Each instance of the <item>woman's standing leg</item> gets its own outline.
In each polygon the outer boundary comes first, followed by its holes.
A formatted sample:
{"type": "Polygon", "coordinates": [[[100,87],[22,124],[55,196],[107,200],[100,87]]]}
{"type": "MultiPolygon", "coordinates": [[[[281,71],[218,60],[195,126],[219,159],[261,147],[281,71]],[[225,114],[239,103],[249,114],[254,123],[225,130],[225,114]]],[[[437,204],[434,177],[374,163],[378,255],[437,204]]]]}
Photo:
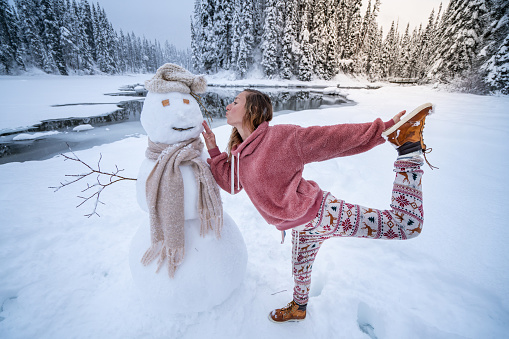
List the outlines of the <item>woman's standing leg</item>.
{"type": "Polygon", "coordinates": [[[294,290],[293,297],[295,302],[300,305],[307,304],[311,281],[312,266],[322,244],[326,240],[332,237],[353,237],[379,239],[402,240],[413,238],[419,235],[422,229],[423,221],[423,206],[421,186],[423,172],[420,168],[423,162],[419,156],[411,159],[395,161],[394,169],[396,173],[392,193],[390,210],[379,210],[348,203],[333,196],[329,193],[325,194],[321,209],[318,216],[301,232],[293,231],[292,243],[297,252],[292,258],[294,281],[294,290]]]}

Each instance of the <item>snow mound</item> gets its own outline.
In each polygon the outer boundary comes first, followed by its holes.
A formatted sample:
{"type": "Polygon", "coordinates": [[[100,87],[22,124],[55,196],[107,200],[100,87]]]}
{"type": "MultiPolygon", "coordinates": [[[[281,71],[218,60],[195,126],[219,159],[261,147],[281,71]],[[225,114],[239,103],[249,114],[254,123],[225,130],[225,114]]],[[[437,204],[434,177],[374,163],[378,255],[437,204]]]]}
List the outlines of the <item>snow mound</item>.
{"type": "Polygon", "coordinates": [[[173,279],[169,278],[166,265],[156,274],[157,259],[147,266],[143,266],[140,261],[143,255],[150,245],[150,228],[148,223],[141,226],[133,238],[131,245],[129,258],[132,276],[138,291],[142,304],[152,311],[160,311],[168,314],[202,312],[210,310],[227,299],[231,294],[243,281],[247,262],[247,250],[242,235],[231,217],[225,213],[224,222],[220,240],[211,231],[204,237],[200,237],[200,219],[186,220],[185,243],[185,255],[184,262],[178,267],[173,279]]]}
{"type": "Polygon", "coordinates": [[[73,128],[73,131],[79,132],[82,131],[90,130],[94,128],[94,127],[89,124],[82,124],[84,125],[80,125],[73,128]]]}
{"type": "Polygon", "coordinates": [[[50,131],[48,132],[39,132],[32,134],[27,133],[23,133],[16,135],[13,139],[14,141],[31,140],[42,138],[46,136],[57,134],[59,134],[59,132],[57,131],[50,131]]]}

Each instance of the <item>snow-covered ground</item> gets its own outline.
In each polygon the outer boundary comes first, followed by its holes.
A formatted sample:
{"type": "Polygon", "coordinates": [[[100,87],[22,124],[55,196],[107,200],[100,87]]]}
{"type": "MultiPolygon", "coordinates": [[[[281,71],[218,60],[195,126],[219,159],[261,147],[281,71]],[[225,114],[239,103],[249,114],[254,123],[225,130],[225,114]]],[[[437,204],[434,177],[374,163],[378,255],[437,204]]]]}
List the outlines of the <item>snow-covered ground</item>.
{"type": "MultiPolygon", "coordinates": [[[[291,301],[293,283],[290,266],[291,242],[280,245],[280,233],[261,218],[244,193],[234,196],[223,193],[224,207],[240,228],[248,249],[247,271],[242,284],[224,303],[207,312],[172,316],[151,310],[139,298],[131,277],[128,260],[130,241],[140,225],[146,225],[146,215],[137,205],[134,181],[118,183],[104,191],[98,217],[86,218],[82,215],[91,211],[90,204],[76,209],[84,184],[76,184],[55,193],[49,188],[64,180],[66,175],[85,171],[78,164],[55,157],[50,160],[0,164],[0,338],[381,338],[504,338],[509,332],[509,252],[506,213],[509,206],[507,175],[509,143],[509,97],[490,97],[442,92],[425,87],[392,87],[375,90],[345,90],[359,105],[303,111],[276,117],[273,124],[290,123],[305,126],[370,121],[379,116],[387,120],[402,109],[410,110],[426,101],[436,104],[436,113],[426,121],[425,143],[433,149],[427,159],[440,169],[433,171],[426,167],[423,181],[426,222],[421,236],[405,242],[358,239],[332,239],[324,244],[315,262],[307,320],[301,323],[273,324],[267,320],[268,312],[291,301]]],[[[396,151],[385,143],[364,154],[307,165],[304,175],[346,201],[378,208],[388,208],[393,178],[392,165],[396,151]]],[[[92,164],[102,155],[102,169],[111,170],[118,165],[126,176],[135,177],[144,155],[146,136],[139,136],[77,152],[78,156],[92,164]]],[[[230,127],[215,127],[218,143],[225,149],[230,127]]],[[[63,93],[57,102],[48,100],[49,104],[83,101],[63,93]]],[[[99,81],[87,85],[99,87],[99,81]]]]}

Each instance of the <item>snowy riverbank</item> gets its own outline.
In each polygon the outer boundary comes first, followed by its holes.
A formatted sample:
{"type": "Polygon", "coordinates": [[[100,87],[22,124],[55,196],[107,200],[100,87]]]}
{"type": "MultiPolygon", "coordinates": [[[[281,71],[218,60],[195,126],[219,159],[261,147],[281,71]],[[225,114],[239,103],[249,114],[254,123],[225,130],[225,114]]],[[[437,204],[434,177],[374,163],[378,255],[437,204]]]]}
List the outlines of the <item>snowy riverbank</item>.
{"type": "MultiPolygon", "coordinates": [[[[143,84],[154,75],[148,74],[136,74],[121,76],[55,76],[51,75],[13,76],[0,76],[0,91],[2,98],[0,102],[0,133],[26,128],[39,123],[44,120],[98,116],[118,110],[117,104],[121,101],[137,99],[130,96],[114,95],[116,96],[104,95],[110,93],[120,93],[119,89],[127,85],[143,84]]],[[[373,85],[367,82],[339,75],[331,81],[317,81],[311,82],[259,79],[250,79],[234,81],[230,81],[225,73],[220,76],[207,76],[209,84],[220,87],[229,86],[248,87],[252,86],[299,87],[322,87],[336,86],[340,84],[347,86],[362,86],[373,85]]]]}
{"type": "MultiPolygon", "coordinates": [[[[243,284],[227,301],[208,312],[173,316],[152,313],[138,298],[130,274],[128,259],[129,243],[138,227],[145,224],[147,216],[137,206],[134,183],[118,183],[104,192],[102,199],[107,204],[99,209],[100,218],[84,218],[91,206],[75,209],[82,186],[78,185],[54,193],[48,188],[63,180],[65,174],[80,173],[83,169],[58,157],[47,160],[0,165],[0,338],[282,338],[502,338],[509,332],[509,267],[506,262],[509,254],[505,241],[509,236],[504,214],[509,202],[506,177],[509,131],[509,97],[489,97],[441,92],[425,87],[387,87],[377,90],[351,90],[346,93],[359,105],[303,111],[276,117],[274,123],[292,123],[304,126],[369,121],[379,117],[387,119],[402,109],[410,110],[426,101],[436,104],[436,113],[426,122],[425,143],[434,149],[427,159],[440,170],[424,169],[425,224],[421,237],[405,242],[376,241],[361,239],[332,239],[324,244],[314,266],[308,317],[305,322],[279,325],[267,321],[267,312],[291,300],[290,241],[280,246],[280,234],[260,217],[244,193],[237,196],[223,195],[224,207],[240,228],[248,248],[248,265],[243,284]]],[[[393,175],[391,166],[395,156],[393,148],[386,143],[362,155],[307,165],[304,175],[347,201],[377,208],[388,208],[393,175]]],[[[76,153],[87,162],[94,163],[102,153],[102,168],[111,170],[116,163],[126,176],[135,177],[144,154],[147,138],[141,135],[76,153]]],[[[225,147],[229,132],[228,125],[215,128],[219,144],[225,147]]],[[[61,102],[75,102],[64,91],[61,102]]]]}
{"type": "Polygon", "coordinates": [[[32,126],[44,120],[57,119],[73,117],[86,117],[108,113],[118,109],[116,104],[124,100],[133,100],[133,97],[121,96],[108,96],[107,93],[118,93],[120,88],[126,85],[137,84],[143,84],[145,80],[150,79],[152,75],[142,74],[140,75],[112,76],[61,76],[45,75],[23,76],[0,76],[0,91],[2,99],[0,103],[0,131],[13,130],[32,126]]]}

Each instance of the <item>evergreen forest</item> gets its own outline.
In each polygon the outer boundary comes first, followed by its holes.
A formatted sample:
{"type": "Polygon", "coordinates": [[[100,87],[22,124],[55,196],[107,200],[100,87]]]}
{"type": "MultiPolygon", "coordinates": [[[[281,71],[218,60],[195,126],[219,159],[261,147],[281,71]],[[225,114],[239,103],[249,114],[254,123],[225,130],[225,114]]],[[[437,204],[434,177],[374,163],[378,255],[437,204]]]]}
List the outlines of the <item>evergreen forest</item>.
{"type": "Polygon", "coordinates": [[[491,91],[509,92],[509,0],[451,0],[447,8],[440,7],[431,11],[427,22],[410,31],[410,23],[394,22],[386,33],[376,21],[382,0],[368,0],[365,11],[361,11],[362,0],[196,0],[192,25],[192,52],[194,69],[206,73],[214,73],[220,70],[230,70],[242,78],[255,69],[270,78],[297,79],[307,81],[317,78],[330,79],[339,73],[362,75],[373,81],[384,81],[401,78],[412,79],[421,83],[445,83],[470,92],[485,93],[491,91]]]}
{"type": "Polygon", "coordinates": [[[150,41],[131,32],[115,31],[100,3],[91,3],[87,0],[14,0],[13,6],[6,0],[0,0],[0,74],[17,74],[35,68],[51,74],[100,74],[151,73],[166,62],[177,63],[195,72],[211,74],[226,70],[241,78],[260,73],[271,79],[295,79],[306,81],[317,79],[331,79],[339,73],[365,77],[371,81],[389,81],[405,79],[420,83],[437,83],[448,84],[457,89],[475,93],[497,92],[509,95],[509,0],[451,0],[446,8],[439,7],[430,12],[427,22],[412,29],[410,23],[395,21],[387,32],[376,22],[382,0],[370,0],[362,7],[362,0],[195,0],[191,24],[191,50],[178,50],[169,42],[150,41]]]}
{"type": "Polygon", "coordinates": [[[0,74],[16,74],[34,68],[41,69],[44,73],[65,75],[78,74],[153,73],[164,62],[174,62],[190,69],[190,50],[177,50],[175,46],[166,41],[163,46],[158,40],[151,41],[132,33],[116,32],[109,21],[105,12],[98,3],[91,3],[87,0],[14,0],[14,5],[9,5],[8,0],[0,0],[0,74]]]}

